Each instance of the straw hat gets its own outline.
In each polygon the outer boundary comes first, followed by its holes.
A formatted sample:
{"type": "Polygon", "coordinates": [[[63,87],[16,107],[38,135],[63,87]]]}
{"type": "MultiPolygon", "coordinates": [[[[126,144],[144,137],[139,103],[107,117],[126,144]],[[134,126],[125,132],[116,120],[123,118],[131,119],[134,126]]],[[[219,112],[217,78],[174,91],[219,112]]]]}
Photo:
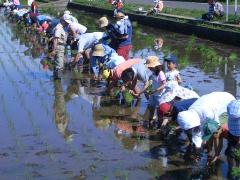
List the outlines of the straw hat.
{"type": "Polygon", "coordinates": [[[100,28],[102,28],[108,26],[109,22],[107,18],[108,17],[103,17],[99,19],[98,22],[100,28]]]}
{"type": "Polygon", "coordinates": [[[110,70],[106,69],[104,70],[102,75],[105,80],[107,80],[109,78],[110,74],[110,70]]]}
{"type": "Polygon", "coordinates": [[[159,58],[156,56],[148,56],[145,64],[148,68],[152,68],[157,66],[162,65],[159,61],[159,58]]]}
{"type": "Polygon", "coordinates": [[[102,44],[99,44],[95,45],[92,55],[93,56],[103,57],[105,55],[104,50],[104,46],[103,48],[102,44]]]}
{"type": "Polygon", "coordinates": [[[126,16],[121,12],[119,12],[115,15],[116,19],[122,19],[126,16]]]}

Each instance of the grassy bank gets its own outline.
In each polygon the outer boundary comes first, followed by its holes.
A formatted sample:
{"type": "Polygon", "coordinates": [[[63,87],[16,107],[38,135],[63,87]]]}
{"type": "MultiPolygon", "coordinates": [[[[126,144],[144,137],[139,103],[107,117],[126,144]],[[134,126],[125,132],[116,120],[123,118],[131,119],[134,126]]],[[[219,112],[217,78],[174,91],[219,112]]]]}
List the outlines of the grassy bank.
{"type": "MultiPolygon", "coordinates": [[[[201,18],[202,14],[206,13],[205,11],[197,10],[191,10],[178,8],[174,8],[164,7],[162,13],[164,13],[172,15],[183,16],[193,18],[201,18]]],[[[73,0],[73,2],[91,6],[107,9],[113,9],[113,7],[109,4],[107,0],[73,0]]],[[[153,6],[149,5],[142,5],[131,3],[126,3],[123,8],[125,12],[130,12],[134,13],[140,7],[141,7],[145,10],[148,10],[153,6]]],[[[240,18],[239,16],[229,15],[229,19],[228,23],[233,24],[237,24],[240,22],[240,18]]],[[[225,17],[221,17],[223,18],[215,18],[214,21],[218,21],[223,23],[227,23],[225,21],[225,17]]]]}
{"type": "MultiPolygon", "coordinates": [[[[36,2],[41,3],[47,3],[51,1],[54,1],[52,0],[36,0],[36,2]]],[[[23,5],[27,5],[27,0],[20,0],[20,3],[23,5]]],[[[58,0],[53,0],[56,1],[58,0]]]]}

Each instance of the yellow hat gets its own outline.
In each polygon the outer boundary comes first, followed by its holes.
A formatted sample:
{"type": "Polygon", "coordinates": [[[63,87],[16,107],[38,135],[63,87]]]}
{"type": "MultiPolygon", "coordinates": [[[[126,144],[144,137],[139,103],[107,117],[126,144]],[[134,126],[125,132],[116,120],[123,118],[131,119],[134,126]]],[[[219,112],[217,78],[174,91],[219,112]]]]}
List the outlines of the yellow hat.
{"type": "Polygon", "coordinates": [[[146,66],[151,68],[152,67],[153,68],[157,66],[162,65],[159,61],[159,58],[156,56],[148,56],[145,64],[146,66]]]}
{"type": "Polygon", "coordinates": [[[109,78],[110,74],[110,70],[106,69],[102,72],[104,73],[102,74],[104,79],[107,80],[109,78]]]}

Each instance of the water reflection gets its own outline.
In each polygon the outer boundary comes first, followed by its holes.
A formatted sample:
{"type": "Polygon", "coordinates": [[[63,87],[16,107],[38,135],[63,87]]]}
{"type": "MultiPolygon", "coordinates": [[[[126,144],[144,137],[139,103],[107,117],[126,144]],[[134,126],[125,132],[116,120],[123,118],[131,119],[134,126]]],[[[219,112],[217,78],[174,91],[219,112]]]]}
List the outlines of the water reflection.
{"type": "Polygon", "coordinates": [[[72,99],[76,98],[80,96],[80,91],[81,81],[77,79],[72,79],[69,84],[67,88],[67,91],[65,95],[64,96],[65,101],[66,103],[70,101],[72,99]]]}
{"type": "Polygon", "coordinates": [[[68,114],[66,110],[64,94],[62,86],[60,79],[59,81],[54,81],[54,98],[55,96],[54,102],[54,106],[53,104],[54,110],[54,121],[59,132],[63,135],[64,139],[68,142],[71,142],[73,137],[73,133],[68,128],[69,123],[69,119],[68,114]]]}
{"type": "Polygon", "coordinates": [[[224,91],[232,93],[235,96],[237,96],[237,82],[235,78],[233,77],[233,73],[234,69],[233,65],[229,64],[225,64],[224,69],[224,91]]]}

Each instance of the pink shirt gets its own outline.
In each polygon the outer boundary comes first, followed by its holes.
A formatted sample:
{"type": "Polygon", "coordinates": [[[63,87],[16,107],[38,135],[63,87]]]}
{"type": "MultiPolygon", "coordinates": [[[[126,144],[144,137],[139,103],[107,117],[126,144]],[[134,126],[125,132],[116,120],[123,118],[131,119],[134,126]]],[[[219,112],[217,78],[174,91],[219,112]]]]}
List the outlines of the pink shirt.
{"type": "Polygon", "coordinates": [[[131,67],[135,64],[139,63],[143,60],[142,59],[134,58],[135,59],[130,59],[120,64],[113,69],[111,71],[111,79],[113,80],[117,80],[121,79],[122,72],[127,69],[131,67]]]}
{"type": "MultiPolygon", "coordinates": [[[[158,75],[159,76],[153,75],[152,78],[153,82],[152,80],[152,87],[154,91],[156,89],[163,85],[163,81],[167,80],[166,79],[165,75],[163,71],[160,71],[158,75]]],[[[157,92],[154,93],[154,95],[161,95],[163,91],[164,90],[157,92]]]]}
{"type": "Polygon", "coordinates": [[[13,1],[14,5],[20,5],[20,1],[19,0],[15,0],[13,1]]]}

